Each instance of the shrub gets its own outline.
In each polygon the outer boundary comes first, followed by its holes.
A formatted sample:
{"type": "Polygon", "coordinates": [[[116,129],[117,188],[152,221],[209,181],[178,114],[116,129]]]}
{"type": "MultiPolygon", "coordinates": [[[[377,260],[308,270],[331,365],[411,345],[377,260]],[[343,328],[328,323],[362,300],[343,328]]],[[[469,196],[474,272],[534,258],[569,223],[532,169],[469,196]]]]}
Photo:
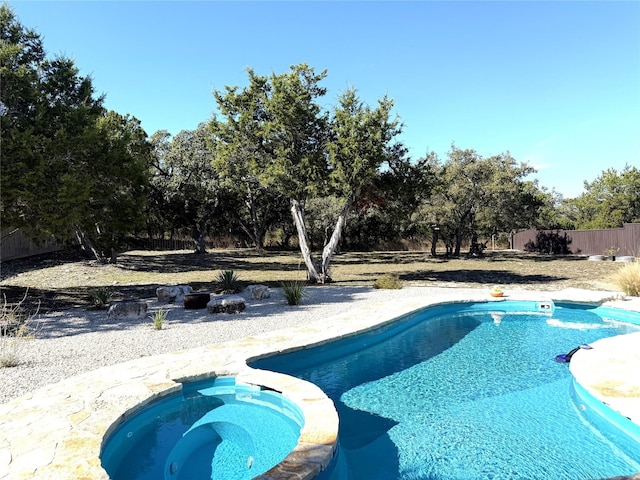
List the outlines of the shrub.
{"type": "Polygon", "coordinates": [[[375,281],[373,286],[377,289],[402,289],[402,283],[398,276],[394,274],[386,274],[375,281]]]}
{"type": "Polygon", "coordinates": [[[214,282],[214,292],[217,293],[227,294],[240,292],[242,288],[241,282],[235,272],[231,271],[221,271],[217,276],[214,282]]]}
{"type": "Polygon", "coordinates": [[[307,297],[306,286],[306,282],[302,281],[294,280],[280,282],[283,289],[283,292],[287,301],[288,305],[299,305],[302,299],[307,297]]]}
{"type": "Polygon", "coordinates": [[[536,240],[527,242],[524,247],[525,251],[546,254],[567,254],[571,253],[569,246],[572,242],[572,239],[566,233],[562,234],[559,232],[548,232],[538,231],[536,235],[536,240]]]}
{"type": "Polygon", "coordinates": [[[616,272],[612,277],[612,281],[625,292],[628,296],[640,296],[640,262],[636,261],[637,262],[629,263],[616,272]]]}
{"type": "Polygon", "coordinates": [[[34,319],[38,313],[38,309],[32,313],[27,313],[23,306],[28,292],[25,292],[25,296],[15,305],[10,305],[7,303],[6,296],[3,296],[3,302],[0,308],[0,368],[18,366],[21,362],[21,351],[25,342],[33,338],[32,325],[34,319]]]}
{"type": "Polygon", "coordinates": [[[167,318],[168,312],[167,310],[161,308],[161,309],[156,310],[151,318],[152,318],[154,324],[154,328],[157,330],[161,330],[163,327],[164,322],[167,318]]]}
{"type": "Polygon", "coordinates": [[[108,308],[109,304],[113,297],[113,291],[111,288],[102,286],[104,287],[98,287],[91,291],[90,296],[90,301],[92,308],[97,309],[103,310],[108,308]]]}

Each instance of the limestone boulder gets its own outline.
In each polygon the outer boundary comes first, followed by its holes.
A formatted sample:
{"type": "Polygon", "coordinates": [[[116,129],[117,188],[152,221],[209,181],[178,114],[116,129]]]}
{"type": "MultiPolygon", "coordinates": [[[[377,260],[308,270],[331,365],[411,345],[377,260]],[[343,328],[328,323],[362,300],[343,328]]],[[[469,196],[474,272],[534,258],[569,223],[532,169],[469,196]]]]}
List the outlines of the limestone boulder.
{"type": "Polygon", "coordinates": [[[120,301],[112,302],[108,312],[108,320],[137,320],[147,317],[148,305],[145,301],[139,300],[134,300],[132,301],[120,301]]]}
{"type": "Polygon", "coordinates": [[[171,286],[162,286],[157,288],[156,291],[157,298],[159,302],[168,303],[182,303],[184,300],[184,296],[192,293],[192,287],[187,285],[173,285],[171,286]]]}
{"type": "Polygon", "coordinates": [[[248,285],[247,290],[253,299],[261,299],[270,298],[271,294],[269,287],[265,285],[258,284],[256,285],[248,285]]]}
{"type": "Polygon", "coordinates": [[[238,296],[213,296],[207,305],[207,309],[209,313],[236,313],[244,311],[246,307],[246,301],[244,297],[238,296]]]}

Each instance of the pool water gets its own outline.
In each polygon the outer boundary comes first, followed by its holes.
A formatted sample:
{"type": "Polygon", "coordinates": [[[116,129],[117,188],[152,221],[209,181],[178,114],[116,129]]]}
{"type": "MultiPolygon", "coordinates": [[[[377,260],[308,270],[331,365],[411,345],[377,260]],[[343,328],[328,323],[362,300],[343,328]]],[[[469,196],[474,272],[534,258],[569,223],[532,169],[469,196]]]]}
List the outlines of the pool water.
{"type": "Polygon", "coordinates": [[[253,386],[236,384],[234,377],[227,377],[184,385],[182,392],[153,403],[124,422],[106,441],[101,454],[102,465],[113,480],[198,480],[202,479],[223,480],[239,480],[250,479],[265,472],[282,461],[296,446],[304,420],[300,409],[280,394],[253,386]]]}
{"type": "Polygon", "coordinates": [[[602,478],[640,472],[640,428],[631,424],[635,435],[621,435],[607,425],[593,423],[587,407],[575,401],[574,384],[567,365],[555,361],[555,356],[602,338],[640,330],[640,315],[627,313],[621,321],[614,309],[544,305],[528,302],[500,302],[476,304],[454,304],[430,308],[401,318],[390,326],[327,345],[257,361],[252,366],[288,373],[312,382],[321,387],[335,402],[340,418],[339,449],[332,465],[320,478],[328,479],[410,479],[415,480],[534,479],[572,480],[602,478]]]}

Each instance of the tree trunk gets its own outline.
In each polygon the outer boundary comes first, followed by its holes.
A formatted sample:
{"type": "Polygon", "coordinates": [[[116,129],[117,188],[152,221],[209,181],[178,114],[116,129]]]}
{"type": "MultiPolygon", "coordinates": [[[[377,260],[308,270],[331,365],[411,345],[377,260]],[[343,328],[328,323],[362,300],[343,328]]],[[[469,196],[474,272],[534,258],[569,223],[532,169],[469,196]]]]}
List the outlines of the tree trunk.
{"type": "Polygon", "coordinates": [[[431,256],[435,258],[437,255],[437,249],[438,235],[439,231],[436,227],[432,228],[432,235],[431,252],[431,256]]]}
{"type": "Polygon", "coordinates": [[[196,242],[196,249],[195,254],[202,255],[206,254],[206,243],[205,241],[207,221],[203,219],[196,225],[193,226],[194,233],[193,237],[196,242]]]}
{"type": "Polygon", "coordinates": [[[342,232],[346,223],[347,216],[356,198],[357,192],[353,192],[346,198],[329,241],[324,247],[322,255],[321,271],[320,275],[323,283],[332,281],[329,272],[329,266],[331,258],[337,247],[341,237],[342,232]]]}
{"type": "Polygon", "coordinates": [[[80,227],[76,225],[74,228],[74,232],[77,240],[83,250],[90,253],[98,262],[102,263],[106,263],[104,256],[97,250],[92,241],[80,227]]]}
{"type": "Polygon", "coordinates": [[[247,189],[247,198],[245,201],[245,206],[247,207],[251,221],[251,226],[245,226],[241,220],[241,226],[251,239],[253,242],[257,251],[263,250],[264,246],[265,227],[258,217],[258,213],[255,202],[253,192],[249,186],[247,189]]]}
{"type": "Polygon", "coordinates": [[[314,263],[308,243],[307,235],[302,208],[299,201],[291,198],[290,207],[294,224],[296,227],[298,235],[298,241],[300,248],[307,270],[308,280],[315,283],[321,283],[321,278],[314,263]]]}
{"type": "Polygon", "coordinates": [[[248,225],[243,221],[239,218],[239,224],[241,229],[249,238],[251,242],[254,246],[256,250],[260,251],[260,247],[258,247],[258,241],[256,237],[255,236],[255,230],[248,225]]]}
{"type": "Polygon", "coordinates": [[[114,264],[118,263],[117,262],[117,252],[116,247],[118,243],[116,241],[116,234],[112,232],[111,239],[111,243],[110,256],[109,263],[114,264]]]}
{"type": "Polygon", "coordinates": [[[286,248],[289,247],[291,238],[292,238],[292,234],[289,232],[284,232],[283,234],[283,238],[281,242],[281,246],[286,248]]]}
{"type": "Polygon", "coordinates": [[[462,233],[458,231],[455,236],[455,249],[453,253],[454,257],[459,257],[461,248],[462,238],[463,238],[462,233]]]}

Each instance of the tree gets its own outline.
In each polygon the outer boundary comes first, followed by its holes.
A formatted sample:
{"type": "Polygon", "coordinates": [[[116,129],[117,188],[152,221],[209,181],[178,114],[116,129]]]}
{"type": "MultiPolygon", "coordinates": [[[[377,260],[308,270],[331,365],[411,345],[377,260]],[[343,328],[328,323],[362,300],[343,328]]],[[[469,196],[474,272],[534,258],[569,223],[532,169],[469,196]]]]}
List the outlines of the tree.
{"type": "Polygon", "coordinates": [[[605,170],[592,182],[584,182],[585,192],[573,201],[577,211],[576,227],[580,229],[601,229],[622,227],[624,223],[640,222],[640,170],[627,164],[620,173],[612,168],[605,170]]]}
{"type": "Polygon", "coordinates": [[[539,216],[535,224],[536,228],[550,230],[554,229],[569,230],[575,229],[575,224],[577,216],[577,211],[573,199],[564,198],[561,194],[553,189],[551,191],[541,188],[539,192],[542,204],[539,216]]]}
{"type": "Polygon", "coordinates": [[[541,210],[546,204],[546,198],[543,191],[538,186],[537,180],[524,180],[528,175],[536,171],[526,163],[519,163],[507,152],[485,159],[491,174],[488,184],[484,186],[486,196],[484,208],[480,208],[476,221],[477,230],[475,234],[487,237],[503,232],[508,232],[521,228],[528,228],[537,226],[541,210]]]}
{"type": "MultiPolygon", "coordinates": [[[[371,183],[385,160],[404,150],[400,145],[391,142],[400,131],[399,121],[389,118],[393,102],[386,98],[379,101],[376,109],[364,105],[353,90],[349,90],[341,96],[331,119],[317,102],[327,91],[318,84],[326,75],[326,71],[316,74],[314,69],[305,64],[290,67],[289,72],[262,77],[249,70],[249,86],[240,91],[235,87],[227,87],[225,93],[214,92],[223,119],[214,118],[210,123],[216,154],[215,166],[222,175],[233,178],[236,185],[241,184],[246,191],[245,202],[249,211],[255,210],[255,192],[263,191],[276,192],[288,201],[302,255],[311,281],[323,283],[331,280],[329,272],[330,260],[340,240],[349,211],[364,186],[371,183]],[[325,245],[319,263],[313,258],[305,214],[305,204],[312,197],[334,197],[340,201],[341,206],[331,233],[325,245]]],[[[258,222],[253,220],[255,239],[259,242],[258,222]]]]}
{"type": "Polygon", "coordinates": [[[266,181],[265,174],[271,155],[265,144],[268,135],[264,125],[271,117],[265,106],[271,89],[267,78],[255,75],[252,70],[248,70],[249,86],[239,91],[237,87],[227,87],[225,92],[213,91],[221,117],[214,116],[207,127],[210,133],[209,141],[214,151],[213,166],[225,188],[238,199],[237,204],[240,208],[236,212],[235,219],[258,250],[263,248],[267,231],[275,224],[281,221],[287,210],[287,198],[266,181]]]}
{"type": "Polygon", "coordinates": [[[5,4],[0,7],[0,50],[1,68],[0,103],[2,148],[0,212],[5,223],[19,228],[34,238],[52,235],[63,241],[70,241],[74,236],[101,261],[110,250],[112,258],[123,234],[131,227],[134,220],[130,213],[139,211],[145,181],[138,174],[147,161],[144,133],[136,120],[105,111],[102,97],[95,97],[91,79],[80,75],[73,61],[64,57],[47,59],[40,37],[32,30],[26,29],[18,22],[10,8],[5,4]]]}
{"type": "MultiPolygon", "coordinates": [[[[257,194],[263,192],[273,201],[286,200],[298,233],[299,244],[311,278],[315,280],[319,278],[313,261],[307,236],[304,215],[304,205],[308,197],[316,194],[327,186],[328,168],[326,156],[326,142],[328,134],[328,116],[316,101],[326,93],[326,89],[319,86],[319,82],[326,76],[326,71],[316,74],[312,67],[302,64],[290,68],[289,72],[282,74],[273,74],[268,77],[257,76],[252,70],[248,70],[249,86],[241,91],[234,87],[227,87],[225,93],[214,92],[223,119],[214,118],[209,124],[216,153],[215,168],[237,185],[242,185],[246,192],[244,203],[249,210],[256,244],[260,245],[263,228],[269,223],[264,220],[270,205],[263,203],[262,215],[258,215],[258,200],[264,201],[266,197],[261,197],[257,194]]],[[[274,215],[276,223],[278,215],[274,215]]]]}
{"type": "Polygon", "coordinates": [[[154,201],[160,216],[169,217],[168,223],[172,226],[188,228],[196,245],[196,253],[202,254],[206,253],[205,239],[214,216],[218,213],[218,206],[220,191],[219,179],[212,165],[213,153],[207,140],[208,134],[206,124],[200,124],[195,131],[183,130],[171,139],[166,131],[157,132],[151,137],[155,156],[151,180],[154,201]]]}
{"type": "MultiPolygon", "coordinates": [[[[418,206],[429,198],[435,185],[435,171],[437,171],[437,156],[433,153],[429,153],[426,157],[413,161],[402,156],[390,159],[388,163],[389,168],[380,174],[378,187],[385,200],[383,209],[389,216],[389,222],[395,225],[396,236],[410,240],[418,240],[423,237],[437,235],[437,231],[432,230],[433,225],[418,214],[418,206]]],[[[437,243],[437,238],[433,244],[437,243]]]]}
{"type": "Polygon", "coordinates": [[[263,176],[265,184],[274,188],[288,199],[290,210],[298,236],[298,243],[307,269],[309,280],[322,283],[324,279],[312,257],[305,221],[305,203],[308,197],[322,192],[326,185],[328,174],[328,166],[326,156],[326,144],[328,136],[328,117],[316,100],[325,95],[326,89],[319,86],[319,82],[326,76],[326,70],[317,75],[313,69],[305,64],[290,67],[290,72],[282,74],[274,74],[270,76],[271,91],[265,100],[266,111],[270,114],[264,124],[265,150],[271,154],[263,176]]]}
{"type": "Polygon", "coordinates": [[[74,170],[62,176],[55,205],[60,209],[50,213],[56,224],[62,225],[70,223],[78,241],[97,258],[103,260],[108,256],[113,264],[116,260],[116,254],[126,243],[126,236],[136,229],[144,225],[148,185],[148,173],[150,162],[150,146],[145,132],[136,118],[110,111],[96,121],[96,132],[84,162],[73,164],[74,170]]]}
{"type": "Polygon", "coordinates": [[[65,162],[59,155],[69,149],[72,154],[73,144],[82,139],[86,129],[92,125],[101,113],[101,103],[93,99],[90,80],[78,76],[77,71],[71,62],[64,59],[46,60],[41,38],[33,30],[24,28],[18,21],[9,7],[5,3],[0,8],[0,72],[2,80],[0,84],[2,157],[1,167],[2,179],[1,212],[4,222],[16,227],[26,228],[28,234],[48,234],[40,224],[46,220],[39,215],[46,197],[45,206],[50,204],[51,191],[46,186],[58,180],[65,162]]]}
{"type": "Polygon", "coordinates": [[[522,180],[535,170],[524,162],[519,164],[507,153],[483,159],[475,150],[462,150],[452,145],[446,162],[440,165],[436,163],[435,168],[437,180],[433,196],[423,205],[422,213],[434,227],[434,233],[444,240],[448,253],[458,257],[463,240],[470,240],[472,249],[476,248],[479,234],[489,235],[532,224],[538,216],[542,201],[535,183],[522,180]]]}
{"type": "Polygon", "coordinates": [[[393,143],[394,137],[401,133],[401,125],[397,118],[391,118],[391,111],[393,107],[393,101],[385,97],[379,100],[377,108],[372,109],[361,102],[354,89],[349,89],[341,95],[331,123],[331,140],[328,146],[330,170],[329,180],[331,190],[342,199],[342,205],[330,238],[323,248],[319,272],[310,272],[316,274],[316,281],[324,282],[331,279],[329,272],[329,265],[333,254],[339,243],[349,212],[364,186],[370,185],[374,180],[382,164],[389,159],[403,157],[405,150],[399,142],[393,143]]]}

